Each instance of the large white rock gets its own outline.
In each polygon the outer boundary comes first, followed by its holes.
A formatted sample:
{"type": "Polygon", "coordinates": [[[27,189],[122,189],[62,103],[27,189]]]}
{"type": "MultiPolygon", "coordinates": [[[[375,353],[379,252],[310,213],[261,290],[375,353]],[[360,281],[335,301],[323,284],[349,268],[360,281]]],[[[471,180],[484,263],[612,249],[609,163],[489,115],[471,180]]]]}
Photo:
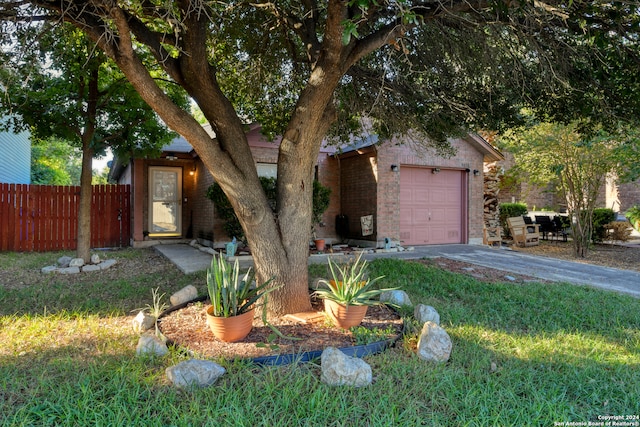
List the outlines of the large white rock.
{"type": "Polygon", "coordinates": [[[81,267],[86,264],[85,263],[83,259],[81,258],[73,258],[69,263],[69,267],[81,267]]]}
{"type": "Polygon", "coordinates": [[[450,356],[452,348],[452,343],[450,338],[446,331],[434,322],[429,321],[424,324],[418,343],[417,353],[420,358],[427,361],[438,362],[447,362],[450,356]]]}
{"type": "Polygon", "coordinates": [[[150,329],[155,326],[156,318],[146,313],[145,311],[141,310],[132,321],[132,326],[135,333],[141,333],[145,331],[150,329]]]}
{"type": "Polygon", "coordinates": [[[380,294],[380,301],[386,303],[393,304],[401,306],[411,306],[413,305],[408,295],[405,291],[399,290],[394,290],[390,291],[385,291],[380,294]]]}
{"type": "Polygon", "coordinates": [[[116,260],[114,259],[103,260],[99,265],[101,270],[105,270],[111,267],[116,264],[116,260]]]}
{"type": "Polygon", "coordinates": [[[58,267],[51,265],[53,266],[46,266],[41,269],[41,273],[46,274],[56,273],[58,271],[58,267]]]}
{"type": "Polygon", "coordinates": [[[197,288],[192,285],[188,285],[183,288],[170,296],[170,302],[172,306],[175,306],[186,302],[191,301],[196,298],[197,298],[198,294],[197,288]]]}
{"type": "Polygon", "coordinates": [[[68,256],[61,256],[57,261],[58,266],[62,268],[64,268],[68,267],[70,262],[72,259],[72,257],[68,256]]]}
{"type": "Polygon", "coordinates": [[[345,385],[359,387],[366,386],[372,383],[372,371],[370,366],[364,360],[348,356],[338,349],[333,347],[328,347],[323,352],[321,356],[321,381],[326,384],[333,386],[338,386],[345,385]]]}
{"type": "Polygon", "coordinates": [[[414,309],[414,317],[418,322],[423,324],[430,321],[440,325],[440,318],[439,314],[434,307],[422,304],[418,304],[414,309]]]}
{"type": "Polygon", "coordinates": [[[169,351],[167,347],[165,341],[153,334],[145,334],[140,337],[136,350],[136,355],[153,355],[162,356],[166,355],[169,351]]]}
{"type": "Polygon", "coordinates": [[[99,264],[100,262],[100,256],[98,254],[94,254],[92,255],[91,256],[91,264],[99,264]]]}
{"type": "Polygon", "coordinates": [[[211,385],[226,372],[223,367],[213,362],[204,360],[193,360],[185,361],[171,367],[167,368],[165,372],[167,377],[175,386],[180,388],[201,387],[206,387],[211,385]]]}

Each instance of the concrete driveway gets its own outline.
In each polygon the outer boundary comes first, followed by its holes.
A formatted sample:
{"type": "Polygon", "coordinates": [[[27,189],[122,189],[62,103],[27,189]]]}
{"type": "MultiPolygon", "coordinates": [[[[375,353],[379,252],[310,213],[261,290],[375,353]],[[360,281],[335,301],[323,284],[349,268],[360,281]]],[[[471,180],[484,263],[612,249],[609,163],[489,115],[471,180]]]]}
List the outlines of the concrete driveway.
{"type": "MultiPolygon", "coordinates": [[[[480,245],[452,245],[418,246],[412,251],[366,254],[367,259],[390,257],[404,259],[414,259],[444,257],[481,266],[558,282],[565,282],[580,285],[586,285],[619,292],[640,298],[640,272],[596,266],[588,264],[526,254],[504,248],[491,248],[480,245]]],[[[185,244],[163,244],[154,247],[175,264],[186,274],[204,270],[210,266],[212,256],[185,244]]],[[[327,255],[315,255],[310,257],[310,262],[326,262],[327,255]]],[[[251,258],[241,260],[243,265],[251,265],[251,258]]]]}

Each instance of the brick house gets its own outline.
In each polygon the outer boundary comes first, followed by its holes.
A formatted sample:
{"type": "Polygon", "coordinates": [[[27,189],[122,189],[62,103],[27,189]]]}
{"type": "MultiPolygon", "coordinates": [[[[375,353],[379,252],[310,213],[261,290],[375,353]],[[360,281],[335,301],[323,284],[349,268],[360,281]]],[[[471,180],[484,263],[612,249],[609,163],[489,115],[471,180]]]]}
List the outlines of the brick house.
{"type": "MultiPolygon", "coordinates": [[[[521,202],[526,204],[529,210],[533,211],[542,210],[549,210],[562,211],[566,210],[566,202],[563,198],[560,190],[551,183],[545,187],[540,187],[524,182],[515,182],[509,185],[503,184],[499,196],[500,203],[508,203],[521,202]]],[[[640,205],[640,182],[619,183],[614,175],[609,175],[599,192],[597,200],[597,208],[609,208],[618,213],[622,214],[635,205],[640,205]]],[[[515,159],[512,153],[504,152],[505,160],[498,162],[507,173],[515,164],[515,159]]]]}
{"type": "MultiPolygon", "coordinates": [[[[315,178],[332,190],[330,204],[317,231],[318,236],[332,242],[348,240],[361,245],[383,247],[385,240],[406,245],[453,243],[481,243],[483,220],[483,163],[502,159],[502,155],[478,135],[450,141],[457,151],[455,157],[445,158],[403,145],[394,140],[378,143],[377,138],[371,137],[340,150],[330,146],[323,147],[318,155],[315,178]],[[368,225],[363,230],[363,221],[368,225]]],[[[131,184],[132,204],[132,246],[153,245],[154,240],[184,238],[197,239],[203,244],[217,247],[231,240],[224,233],[221,222],[216,220],[213,202],[205,196],[213,179],[189,144],[182,138],[176,138],[163,152],[159,159],[133,159],[123,164],[117,158],[113,161],[110,176],[120,184],[131,184]]],[[[275,176],[279,139],[269,142],[261,135],[259,125],[250,126],[247,136],[260,176],[275,176]]]]}

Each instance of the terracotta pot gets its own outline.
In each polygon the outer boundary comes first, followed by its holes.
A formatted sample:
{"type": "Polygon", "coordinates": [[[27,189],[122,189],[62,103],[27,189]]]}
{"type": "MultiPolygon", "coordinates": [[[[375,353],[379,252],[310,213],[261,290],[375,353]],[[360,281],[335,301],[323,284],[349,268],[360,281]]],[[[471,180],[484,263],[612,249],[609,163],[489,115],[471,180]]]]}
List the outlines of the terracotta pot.
{"type": "Polygon", "coordinates": [[[324,303],[325,312],[337,327],[347,329],[351,327],[359,325],[365,317],[368,307],[365,305],[354,305],[346,306],[325,298],[324,303]]]}
{"type": "Polygon", "coordinates": [[[224,342],[235,342],[244,339],[251,331],[253,325],[254,311],[256,310],[253,309],[240,315],[226,318],[213,316],[211,313],[213,309],[210,305],[207,309],[207,323],[209,326],[215,337],[224,342]]]}
{"type": "Polygon", "coordinates": [[[318,239],[313,241],[316,247],[317,251],[324,251],[325,249],[325,240],[323,239],[318,239]]]}

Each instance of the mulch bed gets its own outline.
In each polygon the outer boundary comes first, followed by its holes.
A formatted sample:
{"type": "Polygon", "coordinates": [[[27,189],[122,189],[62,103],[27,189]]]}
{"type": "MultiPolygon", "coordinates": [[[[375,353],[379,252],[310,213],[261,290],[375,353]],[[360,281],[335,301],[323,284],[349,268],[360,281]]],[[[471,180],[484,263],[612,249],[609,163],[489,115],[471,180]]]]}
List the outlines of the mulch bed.
{"type": "MultiPolygon", "coordinates": [[[[329,346],[340,348],[355,346],[354,334],[348,330],[337,328],[324,318],[312,323],[301,323],[285,318],[272,319],[269,323],[275,327],[286,337],[296,337],[294,340],[279,337],[258,318],[254,319],[254,327],[246,339],[233,343],[226,343],[216,339],[206,323],[205,309],[209,302],[192,303],[161,318],[160,325],[161,331],[171,343],[192,352],[199,357],[233,359],[237,358],[250,359],[262,356],[293,354],[321,350],[329,346]]],[[[387,338],[399,335],[403,327],[402,319],[395,311],[385,306],[372,306],[367,310],[367,315],[360,326],[372,330],[376,329],[385,330],[390,327],[393,332],[387,338]]],[[[320,312],[322,308],[320,301],[313,299],[313,310],[320,312]]]]}

